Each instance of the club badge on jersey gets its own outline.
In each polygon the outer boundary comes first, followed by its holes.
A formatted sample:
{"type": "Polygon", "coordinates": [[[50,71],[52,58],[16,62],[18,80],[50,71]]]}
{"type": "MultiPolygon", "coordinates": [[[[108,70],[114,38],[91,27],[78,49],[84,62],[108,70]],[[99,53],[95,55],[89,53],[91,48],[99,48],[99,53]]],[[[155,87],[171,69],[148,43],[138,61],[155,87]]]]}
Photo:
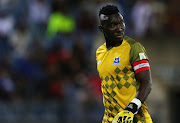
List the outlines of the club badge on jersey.
{"type": "Polygon", "coordinates": [[[113,62],[112,65],[121,65],[120,61],[120,57],[115,57],[113,62]]]}

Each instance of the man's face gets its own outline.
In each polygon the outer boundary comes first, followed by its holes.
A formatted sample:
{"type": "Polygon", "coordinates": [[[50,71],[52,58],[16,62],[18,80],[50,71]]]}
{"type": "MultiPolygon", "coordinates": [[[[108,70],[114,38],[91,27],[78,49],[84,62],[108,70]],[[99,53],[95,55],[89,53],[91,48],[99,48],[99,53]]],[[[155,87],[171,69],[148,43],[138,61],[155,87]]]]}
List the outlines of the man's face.
{"type": "Polygon", "coordinates": [[[115,14],[107,16],[105,14],[104,21],[100,16],[101,24],[100,28],[101,30],[104,34],[107,39],[111,41],[111,43],[116,43],[122,41],[124,37],[125,28],[125,24],[122,16],[120,15],[122,14],[117,13],[119,14],[115,14]]]}

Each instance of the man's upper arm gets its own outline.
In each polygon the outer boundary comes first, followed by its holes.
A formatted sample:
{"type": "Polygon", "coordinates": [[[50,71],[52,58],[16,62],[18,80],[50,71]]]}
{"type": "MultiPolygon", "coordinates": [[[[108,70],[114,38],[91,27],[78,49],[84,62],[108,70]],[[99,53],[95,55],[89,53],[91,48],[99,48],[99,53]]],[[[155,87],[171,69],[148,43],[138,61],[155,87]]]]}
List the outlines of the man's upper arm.
{"type": "Polygon", "coordinates": [[[134,43],[131,49],[130,54],[130,61],[135,73],[136,74],[142,71],[149,70],[150,70],[149,59],[148,57],[145,49],[140,43],[136,42],[137,43],[134,43]]]}
{"type": "Polygon", "coordinates": [[[132,48],[131,51],[131,63],[135,73],[135,76],[137,80],[140,84],[140,86],[138,90],[138,92],[136,96],[136,97],[142,101],[142,103],[145,101],[151,90],[152,83],[151,78],[151,74],[149,62],[149,59],[146,52],[145,48],[139,43],[135,43],[132,48]]]}

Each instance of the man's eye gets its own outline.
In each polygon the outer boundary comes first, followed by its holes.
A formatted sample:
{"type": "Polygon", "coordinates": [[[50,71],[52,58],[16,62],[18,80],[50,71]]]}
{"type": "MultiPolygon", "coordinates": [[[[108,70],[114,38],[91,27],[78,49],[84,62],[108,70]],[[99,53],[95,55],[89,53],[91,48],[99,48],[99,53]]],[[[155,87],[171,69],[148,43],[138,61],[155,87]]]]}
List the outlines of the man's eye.
{"type": "Polygon", "coordinates": [[[115,28],[115,24],[111,24],[111,28],[115,28]]]}

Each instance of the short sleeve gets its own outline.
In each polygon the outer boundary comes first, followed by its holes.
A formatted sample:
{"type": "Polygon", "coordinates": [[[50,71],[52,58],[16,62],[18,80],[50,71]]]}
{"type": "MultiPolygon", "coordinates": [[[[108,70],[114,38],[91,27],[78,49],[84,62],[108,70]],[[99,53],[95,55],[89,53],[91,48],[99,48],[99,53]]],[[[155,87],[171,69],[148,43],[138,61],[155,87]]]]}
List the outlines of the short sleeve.
{"type": "Polygon", "coordinates": [[[132,45],[130,53],[130,61],[132,65],[135,61],[136,62],[142,60],[148,60],[149,62],[149,59],[146,52],[145,48],[138,42],[136,42],[136,43],[132,45]]]}

